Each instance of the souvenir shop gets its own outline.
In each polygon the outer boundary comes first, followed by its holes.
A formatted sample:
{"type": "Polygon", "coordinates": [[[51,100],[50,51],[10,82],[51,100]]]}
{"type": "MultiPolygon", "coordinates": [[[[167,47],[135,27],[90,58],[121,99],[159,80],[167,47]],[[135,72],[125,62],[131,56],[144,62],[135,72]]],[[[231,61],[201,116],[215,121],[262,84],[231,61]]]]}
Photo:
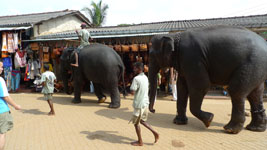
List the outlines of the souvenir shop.
{"type": "MultiPolygon", "coordinates": [[[[106,39],[95,38],[94,41],[93,41],[89,43],[93,43],[95,42],[104,44],[112,48],[119,54],[123,61],[125,66],[125,82],[127,86],[130,86],[133,76],[134,78],[133,67],[133,63],[137,61],[142,61],[145,65],[146,67],[145,72],[147,75],[148,71],[148,52],[150,44],[149,43],[151,37],[147,38],[148,37],[135,37],[127,38],[124,37],[120,38],[104,38],[106,39]]],[[[37,43],[31,43],[30,46],[33,51],[33,52],[37,52],[37,53],[41,67],[43,63],[48,63],[51,67],[51,69],[55,74],[59,82],[60,80],[61,82],[60,67],[60,56],[63,50],[68,47],[78,47],[80,43],[79,42],[78,40],[63,40],[57,41],[50,40],[46,41],[41,41],[37,43]]],[[[121,83],[120,82],[122,88],[122,81],[121,83]]]]}
{"type": "Polygon", "coordinates": [[[0,39],[1,43],[0,47],[1,53],[1,58],[3,62],[3,66],[4,70],[2,74],[6,82],[7,86],[9,92],[17,92],[26,89],[31,89],[34,85],[33,86],[33,82],[40,74],[40,67],[41,69],[40,61],[38,56],[38,52],[33,50],[34,46],[32,50],[28,43],[22,43],[22,40],[25,34],[25,32],[21,31],[3,31],[1,32],[0,33],[0,39]]]}
{"type": "MultiPolygon", "coordinates": [[[[98,39],[98,43],[102,43],[112,48],[119,54],[122,59],[125,66],[125,74],[124,76],[125,80],[125,84],[128,90],[131,84],[132,80],[134,76],[133,68],[133,64],[138,61],[143,62],[144,66],[144,71],[148,76],[148,66],[149,62],[148,61],[149,53],[149,49],[151,46],[150,39],[151,41],[152,36],[142,36],[138,37],[124,37],[118,38],[98,39]]],[[[122,87],[122,82],[120,82],[120,86],[122,87]]]]}

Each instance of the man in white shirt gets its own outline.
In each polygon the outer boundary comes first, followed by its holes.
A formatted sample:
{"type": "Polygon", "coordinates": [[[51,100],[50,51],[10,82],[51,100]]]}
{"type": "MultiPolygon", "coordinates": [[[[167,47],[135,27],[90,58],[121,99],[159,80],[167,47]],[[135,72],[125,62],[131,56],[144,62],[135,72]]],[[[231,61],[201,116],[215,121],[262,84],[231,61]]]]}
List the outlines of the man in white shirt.
{"type": "Polygon", "coordinates": [[[155,143],[157,142],[159,138],[159,134],[154,130],[152,128],[149,124],[145,122],[147,120],[148,114],[149,97],[148,96],[148,84],[149,84],[147,76],[144,74],[143,70],[144,68],[143,63],[139,62],[136,62],[134,65],[134,71],[137,76],[135,77],[134,78],[132,84],[130,88],[132,94],[134,94],[134,98],[133,105],[134,110],[132,119],[130,121],[134,124],[138,138],[138,141],[137,141],[130,143],[134,146],[142,146],[143,144],[139,122],[152,132],[155,138],[155,143]]]}
{"type": "Polygon", "coordinates": [[[76,33],[77,33],[80,40],[80,45],[75,51],[75,56],[76,62],[75,64],[71,64],[72,66],[76,67],[80,66],[78,64],[78,55],[81,49],[85,46],[90,45],[89,40],[90,37],[91,39],[91,36],[88,30],[86,30],[86,25],[87,24],[83,23],[81,25],[82,30],[79,33],[76,29],[76,33]]]}

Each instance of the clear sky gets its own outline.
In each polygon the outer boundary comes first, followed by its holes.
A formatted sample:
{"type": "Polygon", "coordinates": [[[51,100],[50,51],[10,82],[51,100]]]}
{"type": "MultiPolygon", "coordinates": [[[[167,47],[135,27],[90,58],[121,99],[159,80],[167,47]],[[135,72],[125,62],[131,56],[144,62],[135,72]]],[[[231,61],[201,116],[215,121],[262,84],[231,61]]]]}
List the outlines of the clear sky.
{"type": "MultiPolygon", "coordinates": [[[[201,19],[210,18],[228,17],[235,16],[242,16],[262,14],[267,14],[267,0],[102,0],[104,4],[105,2],[109,7],[107,15],[107,19],[104,26],[112,26],[125,23],[129,24],[133,24],[156,22],[176,20],[201,19]]],[[[0,16],[8,15],[12,15],[43,12],[63,10],[65,9],[80,10],[84,7],[90,7],[92,0],[1,0],[0,5],[0,16]]],[[[100,0],[95,0],[93,1],[97,2],[100,0]]]]}

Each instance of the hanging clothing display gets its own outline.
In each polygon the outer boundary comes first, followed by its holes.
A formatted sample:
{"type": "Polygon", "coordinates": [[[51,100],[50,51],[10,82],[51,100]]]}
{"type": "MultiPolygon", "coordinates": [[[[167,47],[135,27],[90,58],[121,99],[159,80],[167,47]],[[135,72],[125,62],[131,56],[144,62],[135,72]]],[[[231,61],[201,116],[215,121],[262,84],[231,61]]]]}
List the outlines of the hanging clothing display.
{"type": "Polygon", "coordinates": [[[2,32],[2,51],[7,51],[7,43],[6,40],[7,42],[6,37],[6,33],[4,32],[2,32]]]}
{"type": "Polygon", "coordinates": [[[7,57],[8,57],[8,53],[7,42],[7,33],[6,32],[2,32],[2,58],[7,57]]]}
{"type": "Polygon", "coordinates": [[[18,50],[15,55],[14,60],[15,69],[16,68],[25,67],[26,65],[26,59],[27,55],[25,51],[22,51],[18,50]]]}
{"type": "Polygon", "coordinates": [[[8,39],[7,37],[8,41],[7,40],[8,46],[7,44],[8,47],[8,52],[10,53],[14,53],[15,52],[14,45],[13,34],[12,33],[8,33],[8,39]]]}
{"type": "Polygon", "coordinates": [[[9,92],[11,89],[11,68],[9,67],[4,67],[4,77],[6,81],[6,85],[9,92]]]}
{"type": "Polygon", "coordinates": [[[12,91],[17,91],[19,89],[20,81],[20,76],[21,78],[20,72],[21,74],[20,70],[12,70],[11,73],[11,87],[12,91]]]}
{"type": "Polygon", "coordinates": [[[39,71],[40,65],[38,61],[37,60],[29,59],[28,64],[28,75],[27,73],[28,77],[26,78],[30,79],[34,79],[35,77],[36,76],[40,74],[39,71]]]}
{"type": "Polygon", "coordinates": [[[14,39],[14,49],[15,51],[18,50],[18,43],[19,45],[18,37],[18,33],[14,33],[13,35],[14,39]]]}

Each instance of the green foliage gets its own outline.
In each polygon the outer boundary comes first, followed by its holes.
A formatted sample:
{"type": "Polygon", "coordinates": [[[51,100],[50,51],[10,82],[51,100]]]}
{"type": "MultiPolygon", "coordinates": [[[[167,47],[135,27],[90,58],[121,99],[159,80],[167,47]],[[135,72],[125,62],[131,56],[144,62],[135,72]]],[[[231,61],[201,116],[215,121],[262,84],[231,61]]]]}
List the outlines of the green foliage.
{"type": "Polygon", "coordinates": [[[86,7],[81,10],[84,11],[89,14],[91,21],[92,25],[95,27],[100,27],[104,24],[107,14],[107,9],[109,8],[107,4],[102,3],[102,0],[100,0],[99,3],[96,3],[92,1],[91,6],[93,7],[91,8],[86,7]]]}

